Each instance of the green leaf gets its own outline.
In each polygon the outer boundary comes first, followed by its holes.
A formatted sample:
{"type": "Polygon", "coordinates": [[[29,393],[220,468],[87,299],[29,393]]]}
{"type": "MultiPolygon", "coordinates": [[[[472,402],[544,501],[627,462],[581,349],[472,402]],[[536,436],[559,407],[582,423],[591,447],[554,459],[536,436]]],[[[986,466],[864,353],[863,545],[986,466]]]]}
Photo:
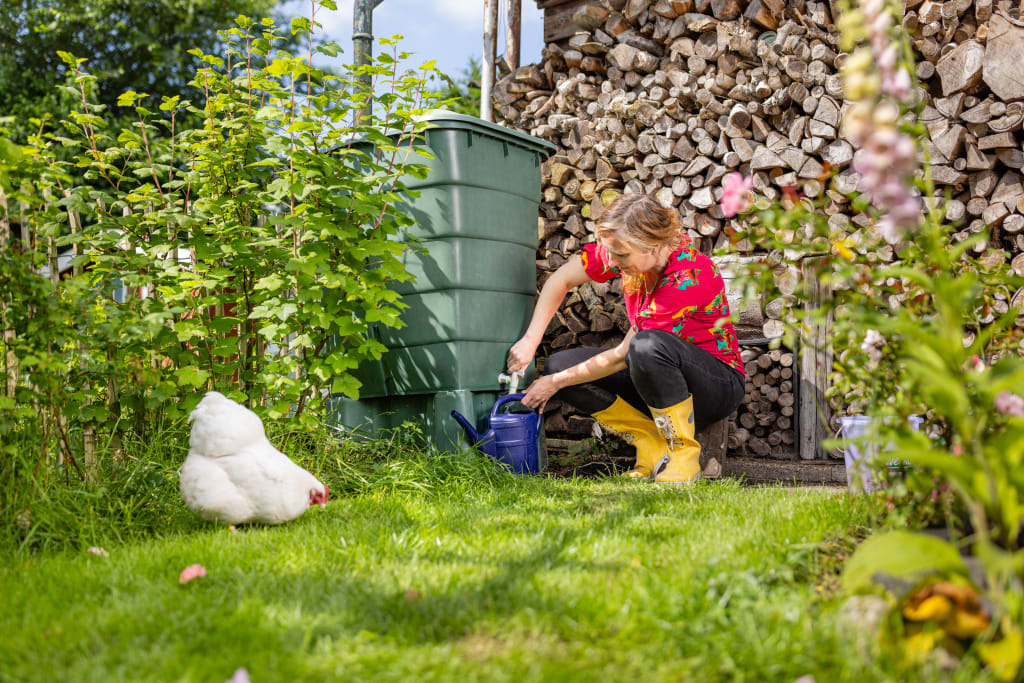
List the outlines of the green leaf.
{"type": "Polygon", "coordinates": [[[88,60],[84,58],[75,58],[71,53],[64,51],[57,50],[57,53],[61,60],[66,64],[70,66],[75,66],[76,64],[80,64],[88,60]]]}
{"type": "Polygon", "coordinates": [[[256,283],[254,288],[257,290],[262,290],[277,291],[281,289],[285,286],[284,280],[278,274],[274,273],[260,279],[256,283]]]}
{"type": "Polygon", "coordinates": [[[346,374],[337,376],[332,380],[331,388],[332,392],[342,394],[354,400],[358,399],[359,395],[359,390],[362,385],[360,381],[350,375],[346,374]]]}
{"type": "Polygon", "coordinates": [[[0,138],[0,161],[13,166],[19,162],[24,156],[20,146],[5,138],[0,138]]]}
{"type": "Polygon", "coordinates": [[[212,351],[213,355],[225,358],[233,356],[238,352],[238,343],[237,338],[229,337],[220,340],[213,346],[212,351]]]}
{"type": "Polygon", "coordinates": [[[129,90],[120,94],[117,99],[117,105],[123,107],[130,107],[134,106],[135,102],[141,97],[134,91],[129,90]]]}
{"type": "Polygon", "coordinates": [[[321,53],[331,57],[336,57],[338,54],[343,52],[342,48],[334,41],[328,41],[318,46],[317,50],[321,53]]]}
{"type": "Polygon", "coordinates": [[[965,491],[975,495],[983,473],[981,465],[972,458],[955,456],[935,449],[910,446],[905,446],[901,443],[899,447],[893,451],[885,453],[888,457],[908,461],[923,468],[933,470],[937,473],[956,482],[965,491]]]}
{"type": "Polygon", "coordinates": [[[978,649],[980,658],[996,675],[1001,681],[1012,681],[1016,679],[1024,660],[1024,634],[1022,634],[1021,629],[1007,619],[1003,623],[1003,638],[995,642],[980,644],[978,649]]]}
{"type": "Polygon", "coordinates": [[[279,58],[274,60],[267,66],[266,71],[274,76],[282,76],[290,72],[291,68],[291,60],[287,59],[279,58]]]}
{"type": "Polygon", "coordinates": [[[285,400],[284,401],[280,401],[274,404],[267,409],[267,414],[269,418],[277,419],[287,415],[290,409],[290,405],[289,401],[285,400]]]}
{"type": "Polygon", "coordinates": [[[927,576],[952,573],[966,575],[967,569],[957,548],[952,544],[931,536],[899,530],[874,535],[860,545],[845,566],[841,579],[842,588],[849,593],[867,590],[879,585],[881,580],[893,578],[915,583],[927,576]]]}
{"type": "Polygon", "coordinates": [[[179,369],[176,374],[177,381],[180,386],[189,386],[197,388],[203,386],[209,377],[209,372],[195,366],[186,366],[179,369]]]}

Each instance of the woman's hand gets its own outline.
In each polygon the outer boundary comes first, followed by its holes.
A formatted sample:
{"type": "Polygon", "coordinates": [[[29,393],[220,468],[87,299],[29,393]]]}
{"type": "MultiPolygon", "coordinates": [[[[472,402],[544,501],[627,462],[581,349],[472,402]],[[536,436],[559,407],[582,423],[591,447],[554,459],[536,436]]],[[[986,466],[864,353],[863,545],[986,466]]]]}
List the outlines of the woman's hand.
{"type": "Polygon", "coordinates": [[[507,360],[507,368],[510,373],[526,369],[534,358],[539,342],[534,341],[528,337],[524,336],[513,345],[509,352],[507,360]]]}
{"type": "Polygon", "coordinates": [[[527,407],[542,412],[548,401],[560,388],[559,383],[555,380],[553,375],[542,375],[535,380],[527,389],[523,398],[520,402],[527,407]]]}

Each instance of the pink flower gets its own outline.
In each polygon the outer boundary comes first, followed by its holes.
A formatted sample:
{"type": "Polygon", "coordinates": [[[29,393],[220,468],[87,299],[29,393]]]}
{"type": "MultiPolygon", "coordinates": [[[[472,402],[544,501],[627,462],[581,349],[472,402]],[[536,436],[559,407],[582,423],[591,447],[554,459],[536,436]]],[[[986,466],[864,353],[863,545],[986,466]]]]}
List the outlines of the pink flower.
{"type": "Polygon", "coordinates": [[[87,552],[99,556],[105,557],[109,556],[109,552],[101,547],[92,546],[94,547],[88,547],[87,552]]]}
{"type": "Polygon", "coordinates": [[[882,90],[887,94],[899,100],[903,100],[909,97],[912,84],[909,73],[904,68],[900,68],[895,71],[884,73],[882,83],[882,90]]]}
{"type": "Polygon", "coordinates": [[[861,137],[860,143],[864,146],[856,152],[853,161],[853,169],[862,175],[860,188],[883,213],[876,226],[877,232],[889,243],[896,243],[907,230],[917,225],[922,213],[922,206],[919,198],[911,190],[907,177],[915,162],[915,153],[913,143],[908,136],[891,127],[874,128],[864,126],[856,131],[861,137]]]}
{"type": "Polygon", "coordinates": [[[995,401],[995,406],[998,411],[1005,415],[1017,417],[1024,417],[1024,398],[1016,394],[1004,390],[997,395],[995,401]]]}
{"type": "Polygon", "coordinates": [[[883,238],[888,244],[896,244],[903,235],[903,227],[890,213],[881,217],[877,222],[875,228],[877,234],[883,238]]]}
{"type": "Polygon", "coordinates": [[[244,668],[240,668],[235,671],[233,677],[225,683],[250,683],[250,679],[247,670],[244,668]]]}
{"type": "Polygon", "coordinates": [[[898,54],[896,45],[890,44],[885,47],[877,56],[876,63],[880,70],[885,70],[891,69],[897,65],[899,55],[898,54]]]}
{"type": "Polygon", "coordinates": [[[746,178],[740,173],[734,172],[727,175],[723,182],[723,192],[720,203],[721,209],[725,217],[732,217],[745,210],[750,206],[750,199],[748,195],[752,188],[753,180],[751,176],[746,178]]]}
{"type": "Polygon", "coordinates": [[[185,584],[197,578],[206,576],[206,570],[201,564],[193,564],[184,569],[179,576],[179,584],[185,584]]]}

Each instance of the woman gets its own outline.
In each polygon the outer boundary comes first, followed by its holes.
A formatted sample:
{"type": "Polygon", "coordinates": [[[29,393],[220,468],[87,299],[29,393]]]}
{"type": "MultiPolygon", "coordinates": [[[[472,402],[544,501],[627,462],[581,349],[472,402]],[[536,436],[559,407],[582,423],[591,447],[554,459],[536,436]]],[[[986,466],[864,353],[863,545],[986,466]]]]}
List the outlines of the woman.
{"type": "Polygon", "coordinates": [[[685,483],[695,480],[701,471],[695,431],[732,413],[742,401],[745,388],[744,369],[729,312],[722,276],[710,258],[696,250],[681,228],[676,212],[662,207],[647,195],[631,194],[618,197],[597,221],[597,243],[585,245],[582,255],[571,258],[544,283],[527,332],[509,351],[508,370],[524,369],[532,359],[548,325],[569,290],[589,280],[604,282],[622,276],[626,310],[631,326],[622,343],[611,349],[588,347],[557,352],[546,361],[543,374],[530,385],[521,403],[541,411],[551,397],[563,400],[592,415],[608,430],[621,435],[636,448],[636,463],[627,476],[671,483],[685,483]]]}

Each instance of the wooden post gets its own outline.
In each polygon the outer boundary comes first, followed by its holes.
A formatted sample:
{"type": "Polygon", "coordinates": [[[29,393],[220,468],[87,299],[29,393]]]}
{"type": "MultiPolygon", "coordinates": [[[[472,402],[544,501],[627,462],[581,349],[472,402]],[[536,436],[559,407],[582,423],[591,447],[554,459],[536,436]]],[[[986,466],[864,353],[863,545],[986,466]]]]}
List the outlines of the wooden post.
{"type": "MultiPolygon", "coordinates": [[[[832,364],[832,353],[829,340],[832,317],[830,313],[825,321],[812,323],[805,329],[799,354],[799,456],[803,461],[824,458],[821,444],[830,434],[830,413],[825,394],[829,374],[832,364]]],[[[811,284],[811,294],[805,305],[805,311],[818,310],[830,292],[829,288],[821,284],[816,275],[821,257],[805,259],[800,266],[803,279],[811,284]]]]}
{"type": "Polygon", "coordinates": [[[520,66],[521,17],[521,0],[508,0],[508,13],[506,43],[506,61],[509,67],[514,71],[520,66]]]}
{"type": "Polygon", "coordinates": [[[481,101],[481,109],[480,118],[489,122],[493,120],[493,113],[492,94],[494,83],[496,55],[497,28],[498,18],[498,0],[484,0],[484,22],[483,43],[481,101]]]}

